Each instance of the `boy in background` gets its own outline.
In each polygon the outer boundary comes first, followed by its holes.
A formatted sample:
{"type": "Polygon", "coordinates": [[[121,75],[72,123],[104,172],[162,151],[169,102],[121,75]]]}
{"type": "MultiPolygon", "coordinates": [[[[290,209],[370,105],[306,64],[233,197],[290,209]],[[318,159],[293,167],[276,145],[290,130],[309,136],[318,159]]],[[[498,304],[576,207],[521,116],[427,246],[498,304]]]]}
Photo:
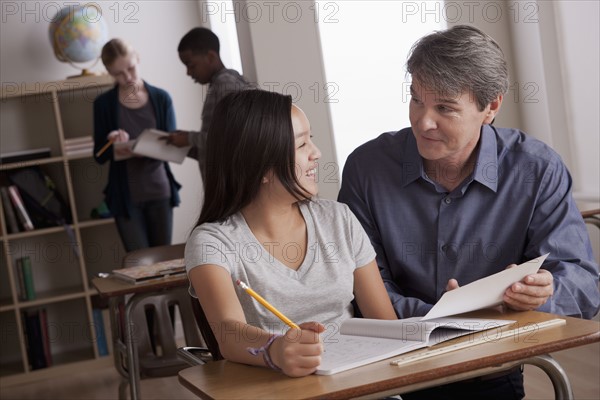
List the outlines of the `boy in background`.
{"type": "Polygon", "coordinates": [[[168,139],[169,143],[180,147],[192,145],[189,156],[197,159],[202,177],[204,178],[204,174],[206,159],[206,138],[216,104],[227,94],[251,88],[250,84],[235,70],[225,68],[220,56],[220,43],[218,38],[210,29],[198,27],[189,31],[181,40],[178,47],[179,58],[186,67],[187,73],[196,83],[209,85],[201,116],[202,123],[200,131],[178,131],[171,133],[168,139]]]}

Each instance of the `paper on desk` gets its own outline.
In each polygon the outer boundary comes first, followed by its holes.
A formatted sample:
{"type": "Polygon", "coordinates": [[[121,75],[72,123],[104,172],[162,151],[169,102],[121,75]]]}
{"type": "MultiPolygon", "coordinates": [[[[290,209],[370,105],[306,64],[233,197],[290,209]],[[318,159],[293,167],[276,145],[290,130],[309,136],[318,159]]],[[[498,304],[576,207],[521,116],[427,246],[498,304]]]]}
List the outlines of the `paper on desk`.
{"type": "Polygon", "coordinates": [[[133,148],[134,153],[161,160],[175,162],[181,164],[184,160],[192,146],[178,147],[167,143],[165,139],[169,134],[169,133],[153,129],[145,129],[138,138],[133,148]]]}
{"type": "Polygon", "coordinates": [[[535,259],[528,261],[510,269],[506,269],[502,271],[453,290],[446,292],[427,314],[420,320],[427,320],[481,309],[494,306],[502,303],[503,294],[508,287],[514,283],[520,281],[526,276],[537,272],[540,267],[549,254],[548,253],[535,259]]]}

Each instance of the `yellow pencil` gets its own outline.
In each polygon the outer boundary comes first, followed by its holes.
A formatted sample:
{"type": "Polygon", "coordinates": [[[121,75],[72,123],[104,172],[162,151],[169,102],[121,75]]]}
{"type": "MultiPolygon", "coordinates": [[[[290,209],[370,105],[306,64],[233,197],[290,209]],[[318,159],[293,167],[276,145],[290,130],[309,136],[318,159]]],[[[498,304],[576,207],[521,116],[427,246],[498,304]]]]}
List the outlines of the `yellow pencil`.
{"type": "Polygon", "coordinates": [[[238,280],[235,282],[251,296],[280,319],[282,321],[292,328],[300,329],[298,325],[293,322],[284,315],[269,303],[266,300],[253,290],[245,283],[238,279],[238,280]]]}
{"type": "Polygon", "coordinates": [[[104,153],[113,143],[114,141],[111,139],[96,153],[96,157],[98,157],[104,153]]]}

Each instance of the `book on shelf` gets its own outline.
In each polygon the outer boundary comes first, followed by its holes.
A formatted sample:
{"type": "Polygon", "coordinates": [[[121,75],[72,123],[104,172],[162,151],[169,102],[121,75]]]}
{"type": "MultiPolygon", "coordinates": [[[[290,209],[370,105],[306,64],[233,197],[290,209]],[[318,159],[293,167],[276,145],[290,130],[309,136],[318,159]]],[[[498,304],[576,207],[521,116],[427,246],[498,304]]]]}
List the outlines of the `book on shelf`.
{"type": "Polygon", "coordinates": [[[97,348],[99,356],[105,356],[109,354],[106,335],[105,330],[104,319],[103,314],[101,309],[97,308],[92,309],[94,328],[97,348]]]}
{"type": "Polygon", "coordinates": [[[48,366],[44,349],[44,335],[41,324],[40,310],[26,310],[23,314],[28,358],[31,369],[34,370],[44,368],[48,366]]]}
{"type": "Polygon", "coordinates": [[[5,164],[21,162],[45,158],[49,158],[51,156],[51,152],[50,148],[38,148],[36,149],[32,149],[20,151],[5,153],[0,153],[0,164],[5,164]]]}
{"type": "Polygon", "coordinates": [[[4,187],[0,187],[0,195],[2,200],[2,204],[3,210],[5,216],[7,231],[9,233],[18,233],[19,229],[17,219],[14,208],[10,199],[7,187],[3,186],[4,187]]]}
{"type": "Polygon", "coordinates": [[[26,290],[24,278],[22,266],[21,259],[16,259],[15,264],[15,268],[18,286],[17,287],[17,293],[19,300],[24,301],[28,300],[27,299],[27,292],[26,290]]]}
{"type": "Polygon", "coordinates": [[[119,161],[131,158],[135,155],[144,156],[164,161],[173,162],[181,164],[189,152],[192,146],[179,147],[167,143],[166,139],[170,133],[154,129],[145,129],[137,138],[126,142],[122,142],[114,143],[113,157],[115,161],[119,161]]]}
{"type": "Polygon", "coordinates": [[[29,256],[24,256],[16,260],[16,265],[18,278],[19,282],[19,286],[22,290],[21,295],[21,300],[34,300],[36,297],[31,260],[29,256]]]}
{"type": "Polygon", "coordinates": [[[16,185],[9,185],[8,188],[8,193],[18,219],[21,225],[25,231],[30,231],[34,229],[34,226],[27,210],[24,204],[18,188],[16,185]]]}
{"type": "Polygon", "coordinates": [[[91,136],[80,136],[82,137],[66,138],[64,141],[64,145],[67,146],[76,146],[74,145],[93,143],[93,137],[91,136]]]}
{"type": "MultiPolygon", "coordinates": [[[[320,375],[330,375],[436,344],[472,333],[500,327],[515,322],[499,319],[462,318],[455,315],[501,304],[504,291],[512,284],[522,280],[525,276],[536,273],[548,254],[535,259],[476,281],[445,293],[424,317],[418,317],[396,320],[380,320],[353,318],[344,321],[337,331],[323,333],[324,351],[321,364],[315,373],[320,375]]],[[[492,339],[494,334],[489,334],[492,339]]]]}
{"type": "Polygon", "coordinates": [[[186,272],[184,258],[158,262],[154,264],[117,269],[112,271],[113,276],[133,284],[137,284],[170,276],[174,276],[185,275],[186,272]]]}
{"type": "Polygon", "coordinates": [[[46,362],[46,366],[48,367],[52,366],[52,357],[50,343],[48,328],[47,312],[45,308],[41,308],[39,312],[41,333],[42,333],[42,340],[44,356],[46,362]]]}
{"type": "Polygon", "coordinates": [[[70,156],[84,154],[92,156],[93,152],[94,143],[91,136],[77,138],[65,139],[63,146],[63,151],[65,155],[70,156]]]}

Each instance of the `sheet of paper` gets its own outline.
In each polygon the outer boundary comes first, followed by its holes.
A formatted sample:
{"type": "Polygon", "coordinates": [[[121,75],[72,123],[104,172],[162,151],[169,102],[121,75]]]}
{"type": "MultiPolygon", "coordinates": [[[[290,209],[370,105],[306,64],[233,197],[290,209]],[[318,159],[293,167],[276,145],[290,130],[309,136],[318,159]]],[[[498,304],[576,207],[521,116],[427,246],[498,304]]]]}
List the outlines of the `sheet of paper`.
{"type": "Polygon", "coordinates": [[[153,129],[145,129],[137,139],[137,143],[134,145],[133,150],[137,155],[142,155],[160,160],[173,162],[181,164],[184,160],[192,146],[179,147],[169,144],[163,139],[170,135],[166,132],[153,129]]]}
{"type": "Polygon", "coordinates": [[[135,140],[131,140],[126,142],[119,142],[113,143],[113,160],[118,161],[125,160],[133,157],[132,149],[136,141],[135,140]]]}
{"type": "Polygon", "coordinates": [[[421,342],[401,341],[392,339],[343,335],[336,335],[324,341],[324,351],[320,365],[315,373],[318,375],[329,375],[381,360],[411,351],[426,346],[421,342]]]}
{"type": "Polygon", "coordinates": [[[521,280],[526,276],[530,274],[536,273],[549,253],[535,259],[528,261],[510,269],[506,269],[493,275],[483,278],[471,283],[453,290],[446,292],[427,314],[422,320],[427,320],[472,311],[497,305],[502,303],[503,294],[510,285],[521,280]]]}

